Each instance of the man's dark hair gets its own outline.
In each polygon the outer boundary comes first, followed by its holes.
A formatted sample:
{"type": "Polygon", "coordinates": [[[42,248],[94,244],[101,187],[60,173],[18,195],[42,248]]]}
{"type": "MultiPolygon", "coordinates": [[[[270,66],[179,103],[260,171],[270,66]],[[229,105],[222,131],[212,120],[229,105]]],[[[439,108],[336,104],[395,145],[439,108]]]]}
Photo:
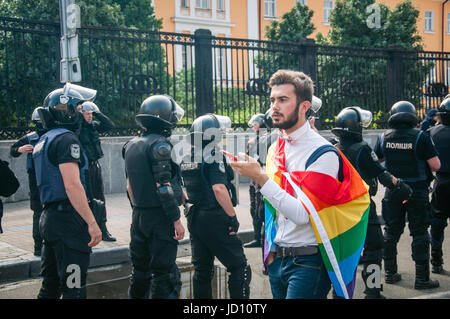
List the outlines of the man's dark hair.
{"type": "Polygon", "coordinates": [[[291,70],[279,70],[273,74],[269,81],[269,84],[271,88],[274,86],[286,84],[290,84],[294,85],[297,103],[298,104],[304,101],[308,101],[311,102],[312,100],[314,89],[314,84],[311,78],[307,75],[305,73],[291,70]]]}

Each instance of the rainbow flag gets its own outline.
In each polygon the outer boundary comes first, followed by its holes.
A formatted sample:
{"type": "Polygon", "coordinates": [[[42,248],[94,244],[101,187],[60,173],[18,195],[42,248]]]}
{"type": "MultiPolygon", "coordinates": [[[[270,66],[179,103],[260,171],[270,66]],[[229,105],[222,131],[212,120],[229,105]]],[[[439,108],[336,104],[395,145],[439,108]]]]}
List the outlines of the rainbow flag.
{"type": "MultiPolygon", "coordinates": [[[[279,138],[277,143],[271,146],[268,153],[266,167],[266,174],[291,195],[296,194],[300,205],[304,206],[309,215],[324,263],[336,294],[347,299],[352,298],[355,284],[357,266],[363,249],[366,235],[370,205],[370,196],[368,192],[368,187],[354,168],[341,152],[344,177],[342,183],[326,174],[310,171],[304,171],[286,172],[284,158],[284,149],[285,141],[279,138]]],[[[265,264],[268,255],[273,245],[277,230],[277,221],[278,213],[265,198],[265,241],[264,258],[265,264]]]]}

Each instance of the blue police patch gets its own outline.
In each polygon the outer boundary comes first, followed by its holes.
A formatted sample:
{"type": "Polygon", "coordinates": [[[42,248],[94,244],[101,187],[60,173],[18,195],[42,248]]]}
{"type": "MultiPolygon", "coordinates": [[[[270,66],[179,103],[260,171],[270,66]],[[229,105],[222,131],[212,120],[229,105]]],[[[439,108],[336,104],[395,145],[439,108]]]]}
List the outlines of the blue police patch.
{"type": "Polygon", "coordinates": [[[76,159],[79,159],[80,157],[80,146],[77,144],[71,144],[70,149],[71,147],[71,156],[76,159]]]}
{"type": "Polygon", "coordinates": [[[218,167],[220,172],[225,173],[225,168],[224,163],[219,163],[219,166],[218,167]]]}

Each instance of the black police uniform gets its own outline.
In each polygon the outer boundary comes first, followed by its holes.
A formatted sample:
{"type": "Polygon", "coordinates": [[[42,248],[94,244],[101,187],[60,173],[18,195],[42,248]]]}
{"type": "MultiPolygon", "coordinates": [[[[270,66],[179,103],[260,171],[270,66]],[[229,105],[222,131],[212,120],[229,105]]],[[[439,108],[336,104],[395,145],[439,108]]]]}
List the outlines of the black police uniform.
{"type": "MultiPolygon", "coordinates": [[[[33,212],[33,223],[32,234],[34,241],[34,255],[39,256],[41,255],[42,243],[42,237],[39,231],[39,222],[43,207],[40,201],[39,192],[36,181],[36,177],[34,165],[32,158],[32,153],[28,153],[27,156],[26,166],[27,170],[29,186],[30,208],[33,212]]],[[[17,151],[22,146],[29,144],[34,147],[40,138],[46,131],[45,129],[38,129],[20,138],[17,142],[12,145],[10,149],[10,153],[12,157],[18,157],[23,154],[17,151]]]]}
{"type": "Polygon", "coordinates": [[[385,195],[382,201],[382,216],[386,223],[384,235],[385,241],[383,260],[384,259],[386,273],[397,273],[397,266],[396,259],[398,242],[405,226],[405,218],[407,214],[410,233],[413,238],[412,243],[412,257],[416,264],[416,278],[426,271],[429,261],[429,238],[427,230],[430,222],[429,217],[429,198],[428,191],[429,169],[427,160],[438,155],[428,134],[416,128],[399,127],[399,128],[387,130],[380,138],[375,149],[377,156],[386,160],[386,168],[394,176],[401,179],[412,188],[413,193],[410,199],[404,204],[396,198],[391,190],[386,189],[385,195]]]}
{"type": "MultiPolygon", "coordinates": [[[[192,249],[192,261],[195,271],[193,279],[194,299],[212,299],[211,281],[214,273],[214,257],[218,258],[230,274],[228,282],[230,298],[235,299],[249,298],[249,285],[251,278],[251,271],[244,253],[241,240],[235,235],[230,235],[229,227],[232,222],[231,218],[223,209],[217,201],[212,188],[216,184],[224,184],[228,189],[234,206],[236,204],[234,198],[231,182],[234,176],[232,168],[226,162],[224,157],[221,162],[211,161],[206,158],[200,163],[182,162],[181,167],[184,184],[189,200],[193,205],[190,209],[187,217],[192,249]]],[[[215,151],[212,151],[211,156],[215,156],[215,151]]]]}
{"type": "MultiPolygon", "coordinates": [[[[263,200],[263,197],[260,191],[261,188],[255,181],[251,180],[249,185],[250,205],[250,214],[251,214],[254,232],[254,242],[250,242],[250,246],[247,244],[243,247],[259,247],[263,245],[263,237],[262,237],[264,218],[264,206],[260,204],[263,200]]],[[[249,140],[246,151],[247,155],[252,156],[259,154],[260,140],[259,132],[255,137],[249,140]]],[[[258,157],[258,162],[260,162],[258,157]]]]}
{"type": "Polygon", "coordinates": [[[61,128],[55,128],[41,136],[33,151],[33,158],[35,165],[37,183],[40,195],[40,200],[44,207],[40,220],[39,229],[44,241],[41,262],[41,274],[43,278],[42,286],[37,298],[59,298],[62,294],[62,298],[86,298],[86,290],[85,286],[91,250],[88,244],[90,240],[87,224],[72,206],[66,194],[61,174],[58,165],[65,163],[78,163],[80,170],[80,179],[85,189],[84,175],[87,168],[87,160],[82,150],[77,136],[71,131],[61,128]],[[80,274],[80,286],[68,287],[68,277],[75,271],[80,274]],[[72,268],[73,264],[77,268],[72,268]]]}
{"type": "Polygon", "coordinates": [[[178,165],[171,160],[171,153],[172,147],[167,137],[157,134],[149,134],[134,138],[125,144],[123,152],[125,161],[126,174],[130,184],[133,202],[133,210],[131,230],[130,254],[133,267],[129,290],[129,297],[137,299],[142,298],[148,298],[151,292],[153,299],[178,298],[181,287],[180,273],[176,264],[177,247],[178,241],[174,239],[175,233],[173,223],[180,218],[179,206],[182,201],[181,177],[178,165]],[[172,189],[168,191],[157,189],[157,183],[162,184],[170,181],[172,189]]]}
{"type": "Polygon", "coordinates": [[[367,281],[370,275],[367,271],[367,267],[372,264],[381,266],[383,246],[383,237],[379,220],[377,215],[375,202],[371,198],[376,195],[378,188],[378,182],[377,177],[381,175],[385,170],[380,164],[377,157],[368,144],[364,141],[354,142],[342,140],[335,146],[340,149],[355,168],[363,179],[369,186],[369,193],[371,197],[367,233],[363,253],[361,260],[364,268],[362,274],[363,280],[366,286],[365,293],[369,296],[378,296],[382,289],[379,287],[368,288],[367,281]]]}
{"type": "MultiPolygon", "coordinates": [[[[99,121],[86,122],[83,117],[82,125],[79,134],[80,141],[88,159],[87,191],[87,196],[90,201],[96,199],[101,201],[105,204],[104,188],[100,165],[98,160],[104,156],[101,146],[99,135],[99,132],[104,132],[113,129],[116,125],[107,116],[99,112],[93,112],[94,115],[99,121]]],[[[99,209],[101,216],[99,216],[99,212],[94,212],[96,220],[103,234],[103,239],[110,239],[114,240],[114,238],[110,237],[106,227],[106,209],[99,209]]]]}
{"type": "Polygon", "coordinates": [[[430,130],[430,135],[439,154],[439,158],[441,162],[441,167],[436,173],[436,179],[433,190],[431,203],[432,205],[432,216],[430,232],[431,236],[431,257],[432,271],[439,274],[442,270],[443,258],[442,245],[444,238],[444,230],[447,225],[447,219],[450,218],[450,207],[449,203],[450,193],[450,125],[445,125],[441,124],[434,127],[430,130]]]}

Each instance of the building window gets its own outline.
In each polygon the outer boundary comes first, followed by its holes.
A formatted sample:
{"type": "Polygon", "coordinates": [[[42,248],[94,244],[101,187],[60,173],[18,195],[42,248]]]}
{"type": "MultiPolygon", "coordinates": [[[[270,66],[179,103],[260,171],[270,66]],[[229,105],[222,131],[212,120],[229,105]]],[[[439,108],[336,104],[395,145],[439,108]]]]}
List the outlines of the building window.
{"type": "Polygon", "coordinates": [[[210,1],[208,0],[196,0],[196,8],[201,9],[210,9],[210,1]]]}
{"type": "Polygon", "coordinates": [[[181,7],[184,8],[188,8],[189,6],[189,0],[181,0],[181,7]]]}
{"type": "Polygon", "coordinates": [[[276,0],[265,0],[264,3],[264,16],[272,18],[276,16],[276,0]]]}
{"type": "Polygon", "coordinates": [[[224,5],[224,0],[217,0],[217,10],[219,11],[223,11],[225,10],[224,5]]]}
{"type": "Polygon", "coordinates": [[[334,2],[331,0],[324,0],[324,24],[328,25],[330,24],[329,19],[331,12],[334,8],[334,2]]]}
{"type": "Polygon", "coordinates": [[[294,2],[299,3],[302,5],[307,5],[306,0],[297,0],[294,2]]]}
{"type": "Polygon", "coordinates": [[[450,13],[448,13],[447,18],[447,33],[450,34],[450,13]]]}
{"type": "Polygon", "coordinates": [[[425,11],[425,32],[433,32],[434,30],[434,22],[433,11],[425,11]]]}

